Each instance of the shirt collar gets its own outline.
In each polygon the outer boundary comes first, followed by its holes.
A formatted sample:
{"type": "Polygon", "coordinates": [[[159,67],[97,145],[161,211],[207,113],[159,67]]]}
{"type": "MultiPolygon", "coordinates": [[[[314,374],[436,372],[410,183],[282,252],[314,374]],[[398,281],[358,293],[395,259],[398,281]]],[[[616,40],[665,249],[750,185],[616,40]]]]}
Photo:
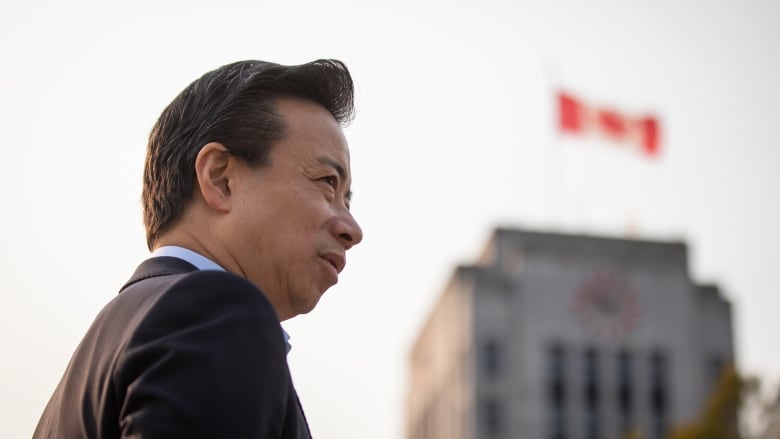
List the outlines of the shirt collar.
{"type": "Polygon", "coordinates": [[[166,256],[181,259],[191,264],[200,270],[211,270],[226,271],[225,269],[213,261],[191,250],[182,247],[174,246],[163,246],[153,251],[150,257],[157,257],[166,256]]]}
{"type": "MultiPolygon", "coordinates": [[[[160,256],[174,257],[185,261],[193,265],[199,270],[209,270],[226,271],[225,269],[215,262],[208,258],[194,251],[178,246],[164,246],[158,248],[151,253],[151,257],[162,257],[160,256]]],[[[290,352],[291,346],[289,342],[290,338],[289,334],[282,328],[285,343],[287,352],[290,352]]]]}

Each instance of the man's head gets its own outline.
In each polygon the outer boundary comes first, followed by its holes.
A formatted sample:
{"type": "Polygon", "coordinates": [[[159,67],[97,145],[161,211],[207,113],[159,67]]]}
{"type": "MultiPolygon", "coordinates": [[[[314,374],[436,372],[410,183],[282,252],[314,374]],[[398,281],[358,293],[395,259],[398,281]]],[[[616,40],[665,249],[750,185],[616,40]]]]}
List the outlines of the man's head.
{"type": "Polygon", "coordinates": [[[147,232],[147,244],[152,250],[158,237],[177,222],[193,195],[195,180],[194,161],[201,147],[211,142],[220,142],[235,156],[254,166],[264,165],[273,144],[284,136],[284,123],[273,104],[281,98],[296,97],[311,101],[324,107],[342,124],[348,123],[353,115],[353,83],[346,66],[336,60],[319,60],[298,66],[285,66],[262,61],[243,61],[230,64],[207,73],[184,89],[161,114],[150,135],[144,172],[143,193],[144,220],[147,232]]]}
{"type": "Polygon", "coordinates": [[[143,188],[144,217],[150,249],[165,245],[181,245],[202,253],[230,271],[244,276],[267,294],[282,320],[312,309],[323,292],[334,283],[345,262],[345,251],[362,240],[362,232],[349,212],[351,176],[348,147],[340,125],[349,121],[353,113],[353,90],[351,78],[345,66],[338,61],[321,60],[298,66],[284,66],[258,61],[237,62],[208,73],[188,86],[163,112],[151,133],[145,166],[143,188]]]}

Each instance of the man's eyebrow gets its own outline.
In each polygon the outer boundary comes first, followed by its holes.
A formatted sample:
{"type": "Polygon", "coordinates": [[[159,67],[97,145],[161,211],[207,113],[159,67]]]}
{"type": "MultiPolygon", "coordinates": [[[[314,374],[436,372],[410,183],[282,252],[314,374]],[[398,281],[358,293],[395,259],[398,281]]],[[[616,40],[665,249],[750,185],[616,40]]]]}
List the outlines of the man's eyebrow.
{"type": "Polygon", "coordinates": [[[326,156],[321,156],[317,161],[321,164],[332,167],[336,170],[341,180],[344,181],[347,179],[346,172],[343,166],[338,162],[330,157],[326,156]]]}

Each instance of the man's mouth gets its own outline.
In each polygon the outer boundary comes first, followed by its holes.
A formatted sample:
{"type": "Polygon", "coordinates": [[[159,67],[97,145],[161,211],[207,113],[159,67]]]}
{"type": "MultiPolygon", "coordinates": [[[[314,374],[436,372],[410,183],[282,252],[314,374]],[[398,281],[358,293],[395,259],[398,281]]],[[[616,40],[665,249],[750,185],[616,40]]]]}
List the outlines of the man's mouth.
{"type": "Polygon", "coordinates": [[[333,266],[337,273],[339,273],[344,269],[346,261],[344,256],[338,253],[327,253],[320,256],[333,266]]]}

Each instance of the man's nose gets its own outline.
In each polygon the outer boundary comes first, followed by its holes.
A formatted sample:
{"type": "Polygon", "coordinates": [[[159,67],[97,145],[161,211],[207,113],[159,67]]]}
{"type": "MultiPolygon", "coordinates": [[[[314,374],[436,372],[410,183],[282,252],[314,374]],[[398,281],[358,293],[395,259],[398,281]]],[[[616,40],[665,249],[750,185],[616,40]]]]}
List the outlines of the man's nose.
{"type": "Polygon", "coordinates": [[[349,250],[352,246],[356,245],[362,241],[363,235],[362,229],[349,211],[345,211],[345,213],[338,218],[335,224],[335,234],[346,250],[349,250]]]}

